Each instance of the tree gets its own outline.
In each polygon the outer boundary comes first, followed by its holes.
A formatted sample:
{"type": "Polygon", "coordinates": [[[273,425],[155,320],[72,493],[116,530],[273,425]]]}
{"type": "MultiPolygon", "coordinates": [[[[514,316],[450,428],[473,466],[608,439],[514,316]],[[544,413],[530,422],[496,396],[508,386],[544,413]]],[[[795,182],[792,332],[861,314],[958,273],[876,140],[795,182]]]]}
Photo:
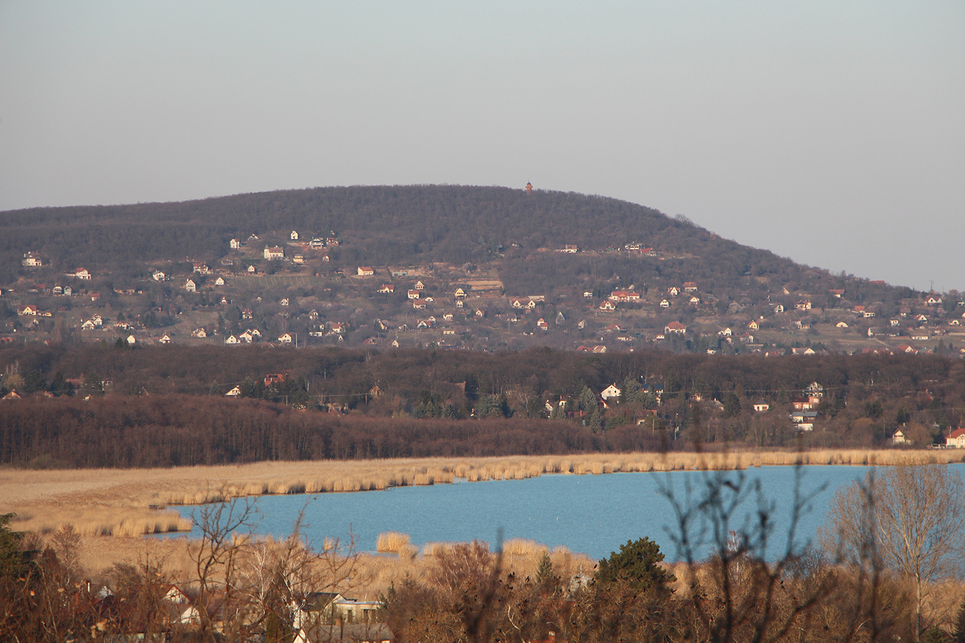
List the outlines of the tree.
{"type": "Polygon", "coordinates": [[[893,570],[913,580],[916,592],[914,624],[915,640],[920,640],[922,606],[930,583],[943,577],[951,576],[959,569],[965,535],[965,486],[960,475],[945,465],[934,464],[896,465],[882,472],[870,471],[864,479],[838,491],[832,501],[829,513],[829,524],[821,535],[825,549],[835,548],[842,558],[855,565],[893,570]]]}
{"type": "Polygon", "coordinates": [[[624,581],[631,587],[639,591],[645,591],[651,588],[666,588],[668,584],[675,580],[673,575],[669,573],[659,564],[664,558],[657,544],[645,537],[634,541],[629,541],[620,547],[620,553],[612,552],[609,558],[600,561],[596,575],[596,581],[603,583],[609,583],[617,581],[624,581]]]}

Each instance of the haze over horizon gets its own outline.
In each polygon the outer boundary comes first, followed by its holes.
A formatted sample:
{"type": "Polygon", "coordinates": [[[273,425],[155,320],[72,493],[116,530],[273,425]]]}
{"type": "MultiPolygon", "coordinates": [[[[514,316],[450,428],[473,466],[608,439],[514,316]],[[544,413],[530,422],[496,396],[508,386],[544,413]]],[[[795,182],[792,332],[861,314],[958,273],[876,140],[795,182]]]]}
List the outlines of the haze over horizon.
{"type": "Polygon", "coordinates": [[[599,194],[683,215],[718,235],[814,266],[926,290],[965,289],[965,58],[965,3],[955,0],[921,3],[817,0],[803,5],[757,1],[607,2],[591,6],[576,2],[488,3],[483,5],[299,2],[271,6],[252,2],[127,2],[87,2],[0,3],[0,211],[33,207],[176,201],[269,190],[342,185],[427,184],[500,185],[599,194]]]}

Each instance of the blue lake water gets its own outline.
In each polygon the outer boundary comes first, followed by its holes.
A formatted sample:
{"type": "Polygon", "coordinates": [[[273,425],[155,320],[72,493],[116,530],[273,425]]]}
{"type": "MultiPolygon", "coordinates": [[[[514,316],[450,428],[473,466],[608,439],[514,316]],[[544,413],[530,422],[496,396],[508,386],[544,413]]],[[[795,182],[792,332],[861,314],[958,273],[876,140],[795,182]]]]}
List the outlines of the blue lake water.
{"type": "MultiPolygon", "coordinates": [[[[795,488],[811,499],[794,533],[797,546],[815,539],[836,489],[864,477],[869,468],[856,466],[810,466],[802,467],[763,467],[740,472],[619,473],[603,475],[545,475],[527,480],[467,482],[416,487],[396,487],[384,491],[260,497],[257,501],[258,519],[257,532],[283,537],[289,534],[300,510],[305,509],[306,535],[316,548],[327,538],[338,538],[345,544],[353,533],[358,551],[374,551],[379,532],[394,531],[410,534],[412,544],[419,547],[428,542],[482,540],[495,545],[501,532],[504,540],[515,538],[531,539],[551,547],[561,545],[599,560],[629,540],[645,537],[657,542],[669,561],[682,558],[669,534],[679,533],[672,504],[660,489],[671,489],[681,506],[691,506],[708,483],[728,493],[742,481],[757,481],[771,506],[769,514],[774,523],[772,540],[763,555],[770,559],[783,554],[790,526],[795,488]],[[696,495],[686,500],[688,486],[696,495]]],[[[747,496],[729,528],[740,529],[757,514],[757,496],[747,496]]],[[[709,545],[697,547],[700,558],[711,552],[709,545]]],[[[181,514],[190,517],[195,507],[180,507],[181,514]]]]}

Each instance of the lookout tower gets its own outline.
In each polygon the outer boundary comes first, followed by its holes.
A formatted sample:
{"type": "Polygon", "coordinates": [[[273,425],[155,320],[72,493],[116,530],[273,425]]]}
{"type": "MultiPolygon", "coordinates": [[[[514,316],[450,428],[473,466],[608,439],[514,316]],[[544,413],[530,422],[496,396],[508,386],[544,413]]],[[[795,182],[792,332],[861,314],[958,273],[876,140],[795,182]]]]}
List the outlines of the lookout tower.
{"type": "Polygon", "coordinates": [[[533,189],[532,183],[528,182],[527,183],[525,187],[527,195],[531,194],[533,189]]]}

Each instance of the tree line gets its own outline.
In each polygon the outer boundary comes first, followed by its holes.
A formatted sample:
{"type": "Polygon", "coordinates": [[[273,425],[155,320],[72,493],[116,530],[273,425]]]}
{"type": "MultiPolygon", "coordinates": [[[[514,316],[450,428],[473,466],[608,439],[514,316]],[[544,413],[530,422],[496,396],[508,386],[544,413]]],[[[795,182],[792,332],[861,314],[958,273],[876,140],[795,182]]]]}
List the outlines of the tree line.
{"type": "Polygon", "coordinates": [[[656,446],[726,448],[792,447],[869,448],[888,446],[898,427],[917,448],[939,441],[960,424],[965,408],[965,369],[960,361],[934,356],[879,355],[786,357],[678,355],[661,351],[597,355],[540,349],[502,353],[425,350],[358,351],[343,349],[282,349],[266,347],[207,347],[159,346],[138,349],[90,346],[32,345],[0,348],[1,393],[22,398],[0,402],[0,461],[24,464],[46,457],[62,459],[66,466],[155,466],[278,459],[382,457],[424,455],[536,453],[651,449],[656,446]],[[814,381],[824,389],[816,404],[815,430],[801,433],[789,419],[793,401],[814,381]],[[469,428],[486,425],[517,437],[490,444],[490,433],[469,428]],[[604,402],[599,394],[613,383],[622,393],[604,402]],[[773,408],[763,413],[753,409],[761,400],[773,408]]]}

